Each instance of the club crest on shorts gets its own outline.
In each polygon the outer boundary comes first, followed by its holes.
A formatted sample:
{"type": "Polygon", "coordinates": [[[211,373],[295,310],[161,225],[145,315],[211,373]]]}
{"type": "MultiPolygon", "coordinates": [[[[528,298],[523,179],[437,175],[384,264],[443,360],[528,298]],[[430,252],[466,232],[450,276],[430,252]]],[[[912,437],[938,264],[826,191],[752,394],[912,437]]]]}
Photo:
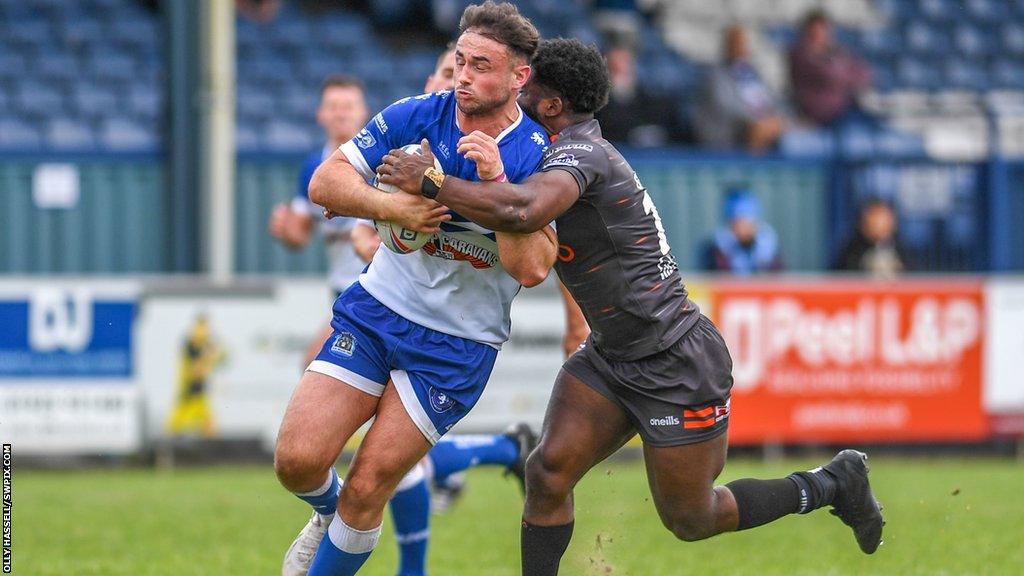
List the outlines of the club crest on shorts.
{"type": "Polygon", "coordinates": [[[455,403],[453,399],[446,393],[431,386],[428,391],[428,395],[431,406],[436,413],[442,413],[447,411],[454,407],[455,403]]]}
{"type": "Polygon", "coordinates": [[[356,344],[355,336],[348,332],[342,332],[335,338],[331,348],[331,352],[337,355],[351,357],[353,354],[356,344]]]}

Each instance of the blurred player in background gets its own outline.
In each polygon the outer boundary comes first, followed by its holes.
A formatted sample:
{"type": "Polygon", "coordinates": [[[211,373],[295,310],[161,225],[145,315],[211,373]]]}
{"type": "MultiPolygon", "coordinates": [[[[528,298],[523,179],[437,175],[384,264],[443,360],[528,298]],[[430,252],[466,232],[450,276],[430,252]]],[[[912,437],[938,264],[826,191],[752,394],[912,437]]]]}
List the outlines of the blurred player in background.
{"type": "MultiPolygon", "coordinates": [[[[321,87],[320,103],[316,113],[317,122],[324,130],[327,140],[322,149],[311,153],[302,166],[296,193],[290,204],[278,204],[272,211],[268,227],[272,236],[291,249],[301,249],[308,245],[313,236],[314,227],[320,226],[326,243],[328,258],[328,281],[335,298],[354,282],[373,253],[379,240],[372,228],[357,225],[357,219],[340,217],[326,220],[322,217],[321,210],[309,201],[308,186],[314,172],[321,162],[343,143],[349,141],[362,127],[369,117],[363,86],[359,79],[338,75],[326,78],[321,87]]],[[[321,344],[331,332],[329,322],[321,331],[307,350],[303,366],[307,366],[319,351],[321,344]]]]}
{"type": "Polygon", "coordinates": [[[865,454],[844,449],[828,465],[774,480],[740,479],[718,487],[713,484],[725,465],[732,379],[730,354],[720,333],[688,297],[654,203],[631,167],[602,135],[594,114],[607,100],[610,82],[605,64],[598,50],[571,39],[543,42],[534,60],[534,76],[521,95],[522,106],[556,137],[537,172],[521,185],[490,182],[473,183],[449,175],[433,186],[424,186],[423,174],[434,162],[430,154],[410,155],[396,149],[383,160],[381,181],[436,199],[484,227],[527,234],[557,220],[559,248],[558,272],[594,329],[586,344],[563,365],[547,408],[541,443],[528,459],[527,496],[522,525],[522,563],[524,576],[554,576],[573,532],[573,488],[586,472],[640,433],[651,492],[662,523],[681,540],[701,540],[721,533],[753,528],[786,516],[832,505],[834,514],[851,527],[862,552],[873,553],[881,542],[883,519],[870,487],[865,454]]]}
{"type": "MultiPolygon", "coordinates": [[[[440,142],[443,170],[468,178],[523,180],[537,167],[547,142],[542,128],[524,115],[514,98],[530,76],[529,62],[539,39],[535,28],[510,4],[485,3],[465,10],[456,55],[456,89],[404,99],[385,109],[319,167],[311,183],[310,198],[333,212],[393,222],[405,228],[433,234],[432,249],[401,255],[379,249],[364,275],[334,303],[334,332],[303,377],[284,416],[275,456],[276,471],[283,485],[313,506],[317,512],[286,555],[285,573],[305,573],[298,552],[319,541],[308,574],[355,574],[376,545],[384,506],[394,493],[392,508],[416,478],[408,473],[440,437],[470,410],[482,393],[500,345],[508,338],[510,301],[521,288],[542,282],[555,258],[554,232],[549,229],[526,235],[492,234],[432,201],[403,194],[385,194],[366,184],[388,150],[428,138],[440,142]],[[376,416],[352,463],[343,487],[333,466],[344,444],[361,425],[376,416]]],[[[417,534],[412,527],[398,524],[398,534],[417,534]]]]}
{"type": "Polygon", "coordinates": [[[208,395],[209,390],[208,379],[212,373],[225,360],[226,353],[212,337],[207,317],[201,313],[196,319],[183,346],[179,366],[178,391],[175,405],[168,423],[171,435],[198,434],[208,438],[215,434],[215,422],[209,402],[208,395]]]}

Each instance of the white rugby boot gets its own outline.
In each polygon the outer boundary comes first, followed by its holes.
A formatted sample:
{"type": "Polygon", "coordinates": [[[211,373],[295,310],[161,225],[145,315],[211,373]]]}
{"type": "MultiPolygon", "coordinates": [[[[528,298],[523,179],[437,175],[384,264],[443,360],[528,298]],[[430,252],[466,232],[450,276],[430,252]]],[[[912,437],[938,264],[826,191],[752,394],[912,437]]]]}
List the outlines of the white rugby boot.
{"type": "Polygon", "coordinates": [[[301,531],[291,545],[285,555],[282,570],[282,576],[306,576],[319,545],[335,515],[323,515],[314,511],[309,521],[301,531]]]}

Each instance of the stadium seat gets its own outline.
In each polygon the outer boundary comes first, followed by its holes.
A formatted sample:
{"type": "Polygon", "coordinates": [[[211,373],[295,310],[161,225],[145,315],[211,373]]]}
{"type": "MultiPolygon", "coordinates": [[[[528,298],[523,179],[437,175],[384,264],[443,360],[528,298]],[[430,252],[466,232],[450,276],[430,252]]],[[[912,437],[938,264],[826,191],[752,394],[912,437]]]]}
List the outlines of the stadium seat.
{"type": "Polygon", "coordinates": [[[150,121],[154,120],[162,113],[163,99],[162,94],[154,85],[146,83],[144,84],[140,83],[130,87],[125,97],[126,109],[138,118],[146,119],[150,121]]]}
{"type": "Polygon", "coordinates": [[[114,90],[106,84],[84,81],[75,84],[71,94],[71,99],[75,110],[84,117],[94,119],[99,119],[112,114],[118,109],[118,105],[114,90]]]}
{"type": "Polygon", "coordinates": [[[310,133],[307,124],[306,126],[278,120],[274,120],[267,123],[263,135],[265,148],[270,151],[279,152],[300,152],[312,150],[316,146],[316,142],[310,133]]]}
{"type": "Polygon", "coordinates": [[[993,85],[1000,88],[1013,89],[1024,89],[1024,66],[1020,62],[1009,59],[1000,59],[993,63],[991,69],[991,76],[993,85]]]}
{"type": "Polygon", "coordinates": [[[1024,56],[1024,26],[1020,22],[1006,23],[1001,29],[1002,49],[1011,55],[1024,56]]]}
{"type": "Polygon", "coordinates": [[[64,81],[71,80],[78,76],[78,61],[70,54],[62,52],[54,52],[41,55],[35,59],[33,67],[35,74],[44,79],[64,81]]]}
{"type": "Polygon", "coordinates": [[[950,39],[938,28],[921,21],[913,21],[905,27],[904,35],[907,48],[918,55],[927,56],[942,55],[951,50],[950,39]]]}
{"type": "Polygon", "coordinates": [[[276,100],[270,90],[248,90],[246,91],[239,91],[237,95],[237,109],[240,116],[250,119],[263,119],[271,117],[278,109],[276,100]]]}
{"type": "Polygon", "coordinates": [[[924,154],[924,143],[920,136],[893,129],[884,129],[875,134],[874,140],[876,152],[882,155],[895,158],[909,158],[918,157],[924,154]]]}
{"type": "Polygon", "coordinates": [[[25,56],[21,53],[10,50],[2,49],[0,52],[0,81],[12,83],[25,77],[27,69],[27,64],[25,56]]]}
{"type": "Polygon", "coordinates": [[[959,7],[951,0],[920,0],[918,8],[921,15],[930,20],[937,22],[944,22],[952,20],[959,14],[959,7]]]}
{"type": "Polygon", "coordinates": [[[941,85],[942,79],[935,64],[912,58],[902,58],[897,67],[897,77],[899,82],[904,86],[910,88],[926,90],[936,89],[941,85]]]}
{"type": "Polygon", "coordinates": [[[875,0],[874,4],[875,8],[880,14],[882,18],[892,23],[897,24],[905,19],[914,12],[915,8],[912,0],[875,0]]]}
{"type": "Polygon", "coordinates": [[[6,120],[0,120],[0,149],[15,151],[34,151],[41,148],[43,141],[36,127],[31,123],[22,120],[14,119],[8,119],[6,120]]]}
{"type": "Polygon", "coordinates": [[[786,156],[796,158],[821,158],[831,156],[835,148],[835,141],[830,131],[805,128],[795,128],[784,133],[780,140],[779,145],[780,152],[786,156]]]}
{"type": "Polygon", "coordinates": [[[1007,4],[1005,0],[965,0],[964,7],[971,18],[980,23],[988,24],[995,23],[1009,16],[1009,12],[1007,4]]]}
{"type": "Polygon", "coordinates": [[[960,25],[955,28],[953,36],[954,40],[954,44],[959,54],[975,58],[983,58],[989,55],[994,49],[994,40],[997,40],[992,33],[991,29],[982,28],[966,25],[960,25]]]}
{"type": "Polygon", "coordinates": [[[113,118],[104,121],[101,125],[99,136],[100,145],[103,149],[113,152],[151,152],[157,150],[159,146],[159,141],[153,131],[138,123],[122,118],[113,118]]]}
{"type": "Polygon", "coordinates": [[[33,17],[28,19],[14,20],[7,22],[4,31],[5,41],[22,46],[34,48],[40,46],[53,45],[52,29],[50,23],[45,19],[33,17]]]}
{"type": "Polygon", "coordinates": [[[241,122],[236,124],[235,135],[235,141],[236,147],[239,152],[247,153],[256,152],[261,149],[261,143],[258,132],[252,123],[246,122],[241,122]]]}
{"type": "Polygon", "coordinates": [[[981,91],[987,88],[989,84],[989,80],[984,68],[972,61],[968,61],[956,58],[946,60],[944,68],[945,76],[945,80],[951,87],[964,89],[981,91]]]}
{"type": "Polygon", "coordinates": [[[890,57],[899,53],[902,48],[902,44],[900,35],[892,29],[887,27],[881,28],[871,28],[860,31],[860,45],[865,54],[870,57],[890,57]]]}
{"type": "Polygon", "coordinates": [[[108,49],[96,49],[88,56],[86,68],[93,80],[129,82],[137,79],[138,68],[134,59],[122,52],[108,49]]]}
{"type": "Polygon", "coordinates": [[[33,81],[25,81],[15,85],[13,102],[15,106],[23,113],[40,117],[47,117],[62,109],[64,101],[61,92],[51,85],[33,81]]]}
{"type": "Polygon", "coordinates": [[[59,118],[50,121],[47,125],[46,134],[47,145],[53,150],[72,151],[90,150],[94,148],[96,144],[95,137],[91,128],[87,123],[63,118],[59,118]]]}
{"type": "Polygon", "coordinates": [[[59,30],[67,46],[72,49],[81,49],[89,45],[99,42],[105,38],[105,32],[104,28],[99,21],[94,18],[88,16],[78,19],[66,19],[62,21],[59,30]]]}

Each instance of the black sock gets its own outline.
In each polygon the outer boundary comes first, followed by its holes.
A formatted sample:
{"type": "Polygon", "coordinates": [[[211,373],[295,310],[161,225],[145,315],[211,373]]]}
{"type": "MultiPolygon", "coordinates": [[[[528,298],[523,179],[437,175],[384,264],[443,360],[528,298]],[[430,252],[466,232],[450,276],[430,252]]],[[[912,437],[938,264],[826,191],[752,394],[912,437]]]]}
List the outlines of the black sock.
{"type": "Polygon", "coordinates": [[[550,526],[542,526],[532,525],[523,520],[521,534],[522,576],[557,576],[560,560],[566,549],[572,536],[574,521],[564,525],[550,526]]]}
{"type": "Polygon", "coordinates": [[[787,477],[795,483],[800,492],[800,505],[797,513],[804,514],[832,503],[835,496],[836,486],[835,478],[828,472],[821,467],[807,472],[795,472],[787,477]]]}
{"type": "Polygon", "coordinates": [[[800,507],[800,493],[795,483],[789,478],[768,480],[748,479],[734,480],[726,485],[736,500],[739,518],[737,531],[757,527],[798,511],[800,507]]]}

